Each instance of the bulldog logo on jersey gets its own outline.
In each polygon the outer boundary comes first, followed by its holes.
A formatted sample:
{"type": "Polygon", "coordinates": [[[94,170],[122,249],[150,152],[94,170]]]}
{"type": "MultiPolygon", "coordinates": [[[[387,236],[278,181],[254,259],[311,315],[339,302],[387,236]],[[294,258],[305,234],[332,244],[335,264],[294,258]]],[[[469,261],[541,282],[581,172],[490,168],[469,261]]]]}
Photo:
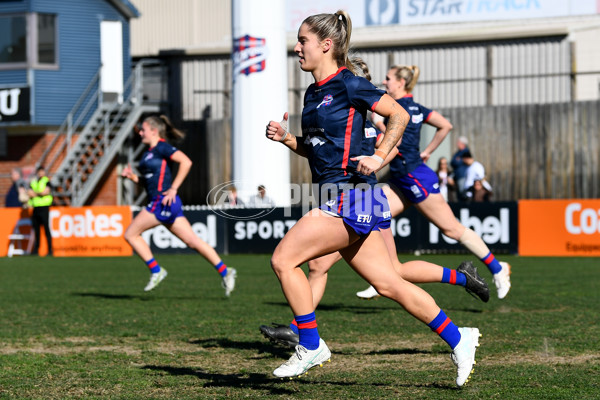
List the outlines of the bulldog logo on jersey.
{"type": "Polygon", "coordinates": [[[234,39],[233,46],[233,53],[232,57],[233,61],[233,75],[234,79],[240,74],[244,74],[247,76],[252,73],[263,71],[266,66],[266,60],[268,53],[265,39],[246,35],[242,37],[234,39]]]}
{"type": "Polygon", "coordinates": [[[418,114],[412,115],[412,122],[416,124],[423,122],[424,117],[422,113],[420,114],[418,114]]]}
{"type": "Polygon", "coordinates": [[[333,99],[333,96],[330,94],[326,94],[321,103],[316,107],[317,109],[321,107],[322,105],[325,106],[329,106],[331,103],[333,99]]]}
{"type": "Polygon", "coordinates": [[[377,133],[376,129],[372,127],[364,128],[365,138],[375,138],[377,137],[377,133]]]}

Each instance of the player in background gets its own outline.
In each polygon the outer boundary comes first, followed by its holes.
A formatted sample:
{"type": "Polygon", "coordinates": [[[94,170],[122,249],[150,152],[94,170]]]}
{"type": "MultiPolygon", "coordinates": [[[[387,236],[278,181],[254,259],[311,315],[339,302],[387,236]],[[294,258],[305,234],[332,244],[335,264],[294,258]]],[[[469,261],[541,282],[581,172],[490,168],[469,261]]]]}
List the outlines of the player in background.
{"type": "Polygon", "coordinates": [[[338,250],[354,270],[386,296],[396,301],[411,314],[434,330],[453,349],[452,357],[458,369],[457,385],[461,386],[468,380],[475,361],[475,352],[480,337],[478,328],[458,328],[436,304],[434,299],[420,288],[402,279],[394,269],[385,244],[379,230],[389,227],[390,216],[388,203],[380,187],[369,185],[363,178],[379,169],[385,158],[401,138],[409,115],[393,99],[353,72],[356,68],[348,59],[351,29],[351,21],[345,10],[332,14],[313,15],[304,20],[298,32],[298,42],[294,48],[302,70],[311,72],[315,81],[306,91],[302,116],[303,137],[297,138],[282,128],[280,123],[271,120],[267,126],[266,135],[269,139],[281,142],[297,154],[308,158],[320,206],[308,212],[288,231],[275,250],[270,262],[299,327],[299,343],[290,359],[273,372],[277,377],[292,377],[304,374],[309,369],[329,360],[331,353],[326,344],[319,336],[310,284],[300,266],[309,260],[338,250]],[[375,153],[360,159],[366,114],[368,109],[388,118],[387,128],[379,148],[375,153]]]}
{"type": "MultiPolygon", "coordinates": [[[[450,122],[437,112],[429,109],[414,101],[412,93],[421,72],[417,66],[392,66],[387,73],[384,82],[388,94],[410,113],[410,119],[399,147],[399,153],[390,163],[391,178],[388,183],[392,189],[388,196],[393,217],[412,205],[442,232],[446,236],[458,241],[482,261],[492,273],[499,300],[505,298],[511,288],[510,275],[511,266],[505,262],[500,262],[496,259],[480,236],[472,230],[464,226],[457,220],[447,202],[440,193],[437,174],[425,164],[432,153],[444,139],[452,128],[450,122]],[[422,152],[419,147],[421,126],[424,122],[438,129],[432,140],[422,152]]],[[[365,290],[357,293],[358,297],[367,299],[380,296],[372,286],[365,290]]],[[[382,121],[377,127],[381,130],[386,128],[382,121]]]]}
{"type": "Polygon", "coordinates": [[[140,175],[135,174],[130,166],[125,167],[122,172],[122,176],[131,180],[136,183],[143,183],[150,202],[145,208],[140,211],[126,230],[124,236],[133,249],[149,268],[151,274],[150,279],[144,290],[149,291],[155,288],[167,275],[167,270],[159,265],[155,259],[150,248],[141,235],[145,231],[161,224],[168,229],[189,247],[195,250],[211,263],[222,278],[222,284],[227,297],[234,290],[237,273],[235,269],[227,267],[215,250],[194,233],[189,222],[183,213],[181,200],[176,192],[191,169],[192,161],[181,151],[167,143],[167,139],[178,139],[184,136],[183,132],[174,128],[167,116],[149,116],[144,120],[140,131],[141,141],[149,147],[142,157],[139,166],[140,175]],[[179,164],[176,176],[172,178],[169,162],[174,162],[179,164]]]}

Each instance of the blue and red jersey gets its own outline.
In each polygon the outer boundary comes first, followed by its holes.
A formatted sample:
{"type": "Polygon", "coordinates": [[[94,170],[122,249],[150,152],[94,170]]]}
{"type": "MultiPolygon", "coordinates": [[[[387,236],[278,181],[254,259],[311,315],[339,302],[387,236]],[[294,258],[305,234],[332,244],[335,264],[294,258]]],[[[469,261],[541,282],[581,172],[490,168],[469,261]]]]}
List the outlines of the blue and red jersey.
{"type": "Polygon", "coordinates": [[[312,174],[312,182],[321,185],[327,183],[339,184],[346,183],[367,183],[365,176],[356,172],[357,162],[350,159],[362,155],[369,155],[373,153],[364,154],[363,145],[367,109],[372,111],[385,93],[363,78],[356,76],[345,67],[341,67],[336,73],[321,81],[310,85],[305,94],[302,116],[302,133],[312,174]]]}
{"type": "Polygon", "coordinates": [[[178,149],[161,139],[156,146],[149,149],[144,153],[138,167],[146,190],[148,195],[151,200],[171,187],[172,181],[172,176],[169,164],[171,157],[178,149]]]}
{"type": "Polygon", "coordinates": [[[392,175],[406,175],[411,172],[419,165],[423,162],[420,156],[420,136],[422,125],[430,118],[433,111],[415,102],[411,93],[397,100],[396,100],[409,114],[410,118],[401,141],[399,148],[399,154],[390,162],[390,170],[392,175]]]}

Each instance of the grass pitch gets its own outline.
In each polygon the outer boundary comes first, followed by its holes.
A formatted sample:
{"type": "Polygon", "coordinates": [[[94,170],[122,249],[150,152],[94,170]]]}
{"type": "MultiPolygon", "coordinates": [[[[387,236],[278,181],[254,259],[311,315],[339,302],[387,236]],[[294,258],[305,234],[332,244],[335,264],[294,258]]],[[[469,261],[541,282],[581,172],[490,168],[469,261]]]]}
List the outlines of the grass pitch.
{"type": "MultiPolygon", "coordinates": [[[[477,356],[478,363],[470,382],[462,390],[455,387],[455,369],[449,358],[450,349],[435,334],[388,299],[361,301],[353,294],[367,286],[343,261],[331,270],[328,288],[317,314],[319,330],[333,352],[330,364],[311,370],[307,376],[289,381],[272,377],[272,371],[290,356],[290,350],[272,345],[259,334],[258,326],[272,322],[288,323],[292,317],[266,255],[226,256],[225,263],[238,269],[238,284],[230,299],[224,297],[217,273],[198,255],[157,256],[157,260],[169,270],[169,276],[153,293],[142,292],[148,278],[147,268],[136,258],[49,258],[27,257],[0,260],[0,399],[57,399],[74,398],[97,399],[185,399],[256,398],[269,395],[287,399],[385,399],[389,398],[468,399],[600,399],[600,260],[596,258],[545,258],[499,257],[513,264],[512,288],[506,299],[497,300],[494,288],[489,304],[474,299],[461,288],[440,284],[422,285],[458,326],[477,326],[483,334],[477,356]]],[[[469,255],[428,255],[421,258],[454,268],[469,255]]],[[[491,276],[480,262],[476,264],[492,288],[491,276]]],[[[402,261],[416,258],[400,255],[402,261]]]]}

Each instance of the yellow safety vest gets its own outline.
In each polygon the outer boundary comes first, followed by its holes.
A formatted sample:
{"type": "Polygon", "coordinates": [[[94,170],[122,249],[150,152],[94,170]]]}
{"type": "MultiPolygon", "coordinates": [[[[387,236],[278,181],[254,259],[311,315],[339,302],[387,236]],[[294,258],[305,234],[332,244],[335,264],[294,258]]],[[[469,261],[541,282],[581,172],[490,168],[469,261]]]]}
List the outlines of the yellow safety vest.
{"type": "MultiPolygon", "coordinates": [[[[52,193],[44,196],[35,196],[29,200],[29,204],[34,207],[50,206],[53,202],[53,198],[52,193]]],[[[36,179],[32,180],[30,184],[31,187],[34,192],[39,193],[43,192],[49,182],[49,178],[44,176],[38,180],[36,179]]]]}

